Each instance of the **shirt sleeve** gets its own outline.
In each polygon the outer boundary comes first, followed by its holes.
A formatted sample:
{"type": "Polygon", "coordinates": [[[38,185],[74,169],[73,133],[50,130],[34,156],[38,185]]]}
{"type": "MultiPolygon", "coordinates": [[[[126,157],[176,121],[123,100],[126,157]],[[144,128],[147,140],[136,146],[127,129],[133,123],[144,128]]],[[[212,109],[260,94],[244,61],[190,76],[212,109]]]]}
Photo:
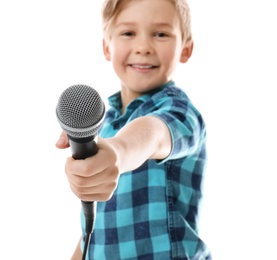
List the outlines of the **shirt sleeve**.
{"type": "Polygon", "coordinates": [[[177,96],[175,92],[173,94],[172,92],[155,98],[153,102],[154,106],[152,111],[145,115],[155,116],[163,120],[168,127],[171,135],[172,143],[172,148],[169,156],[159,163],[163,163],[169,160],[177,159],[192,155],[200,150],[205,141],[206,134],[205,129],[205,125],[201,115],[197,109],[193,105],[184,93],[179,91],[177,96]]]}

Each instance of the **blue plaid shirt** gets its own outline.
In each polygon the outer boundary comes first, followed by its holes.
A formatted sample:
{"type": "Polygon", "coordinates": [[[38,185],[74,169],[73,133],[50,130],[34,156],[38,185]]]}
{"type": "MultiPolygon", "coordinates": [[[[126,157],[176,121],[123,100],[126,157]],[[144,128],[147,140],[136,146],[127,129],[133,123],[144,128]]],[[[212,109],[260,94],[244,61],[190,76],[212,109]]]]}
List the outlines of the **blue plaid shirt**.
{"type": "MultiPolygon", "coordinates": [[[[123,127],[131,121],[142,116],[156,116],[165,122],[170,130],[172,141],[172,151],[166,159],[159,161],[150,159],[134,171],[121,174],[117,188],[110,200],[106,202],[98,202],[95,226],[90,242],[89,253],[89,259],[101,260],[128,259],[141,259],[145,260],[149,259],[166,260],[172,259],[195,260],[209,259],[207,249],[204,243],[198,236],[197,223],[199,204],[202,195],[201,187],[206,160],[205,140],[206,138],[205,125],[200,114],[183,91],[175,86],[174,82],[170,82],[165,85],[139,97],[133,101],[127,106],[125,114],[121,115],[121,98],[119,92],[109,98],[110,109],[107,111],[103,126],[99,134],[103,138],[112,137],[123,127]]],[[[85,236],[85,223],[83,213],[81,213],[81,219],[83,232],[85,236]]]]}

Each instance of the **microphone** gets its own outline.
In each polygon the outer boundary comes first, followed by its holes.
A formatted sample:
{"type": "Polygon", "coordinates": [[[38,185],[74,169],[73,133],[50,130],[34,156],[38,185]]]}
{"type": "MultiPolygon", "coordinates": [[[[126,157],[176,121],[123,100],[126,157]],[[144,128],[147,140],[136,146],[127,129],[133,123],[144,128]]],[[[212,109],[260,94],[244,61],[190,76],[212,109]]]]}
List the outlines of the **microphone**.
{"type": "MultiPolygon", "coordinates": [[[[97,135],[98,131],[101,127],[103,122],[105,111],[105,106],[98,92],[92,88],[86,85],[74,85],[64,90],[59,99],[56,109],[56,115],[61,128],[67,133],[72,153],[72,157],[79,160],[90,157],[96,154],[98,149],[94,140],[97,135]]],[[[93,230],[96,210],[96,202],[81,201],[82,207],[84,212],[86,224],[86,237],[83,255],[84,259],[85,259],[86,252],[90,241],[90,237],[93,230]]]]}

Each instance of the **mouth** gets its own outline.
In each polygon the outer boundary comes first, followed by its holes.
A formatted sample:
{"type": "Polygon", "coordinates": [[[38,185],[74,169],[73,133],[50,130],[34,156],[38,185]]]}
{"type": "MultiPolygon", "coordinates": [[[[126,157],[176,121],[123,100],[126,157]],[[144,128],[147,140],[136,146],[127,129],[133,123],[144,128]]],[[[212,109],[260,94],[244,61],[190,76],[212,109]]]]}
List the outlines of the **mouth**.
{"type": "Polygon", "coordinates": [[[158,66],[146,64],[129,64],[129,66],[135,69],[137,69],[144,70],[157,68],[158,66]]]}

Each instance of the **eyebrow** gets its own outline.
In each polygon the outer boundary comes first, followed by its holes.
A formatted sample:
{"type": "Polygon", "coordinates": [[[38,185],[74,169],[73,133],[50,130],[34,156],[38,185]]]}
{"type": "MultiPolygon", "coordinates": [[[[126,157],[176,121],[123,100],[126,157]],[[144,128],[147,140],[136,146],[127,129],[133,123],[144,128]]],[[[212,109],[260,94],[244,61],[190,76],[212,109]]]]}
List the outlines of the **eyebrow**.
{"type": "MultiPolygon", "coordinates": [[[[171,24],[167,23],[159,22],[155,22],[157,23],[152,23],[153,25],[161,27],[168,27],[173,28],[173,26],[171,24]]],[[[123,22],[118,24],[114,27],[116,28],[120,26],[133,26],[137,24],[133,22],[123,22]]]]}

